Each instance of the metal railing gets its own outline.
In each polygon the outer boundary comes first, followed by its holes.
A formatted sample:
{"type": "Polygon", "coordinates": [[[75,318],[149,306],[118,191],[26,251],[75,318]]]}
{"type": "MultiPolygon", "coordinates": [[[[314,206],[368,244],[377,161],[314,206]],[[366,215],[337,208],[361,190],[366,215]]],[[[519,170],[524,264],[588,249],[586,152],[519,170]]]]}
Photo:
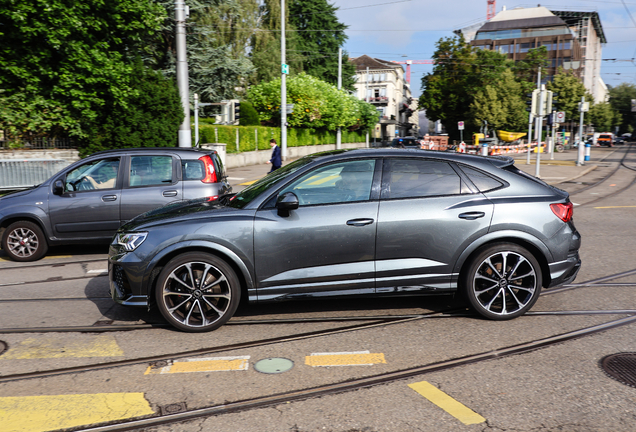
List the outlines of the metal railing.
{"type": "Polygon", "coordinates": [[[57,159],[30,159],[24,160],[0,159],[0,190],[24,189],[41,183],[47,180],[62,169],[69,165],[69,161],[57,159]]]}
{"type": "Polygon", "coordinates": [[[5,149],[73,149],[77,148],[77,144],[74,139],[68,138],[48,138],[35,138],[27,140],[18,141],[4,140],[0,140],[0,150],[5,149]]]}

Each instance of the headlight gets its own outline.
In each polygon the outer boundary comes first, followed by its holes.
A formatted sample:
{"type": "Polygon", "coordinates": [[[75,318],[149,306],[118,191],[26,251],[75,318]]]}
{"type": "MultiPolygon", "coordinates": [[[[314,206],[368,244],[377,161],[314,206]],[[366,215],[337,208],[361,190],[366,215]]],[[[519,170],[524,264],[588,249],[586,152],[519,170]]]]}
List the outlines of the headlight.
{"type": "Polygon", "coordinates": [[[117,234],[115,238],[118,245],[123,246],[126,251],[133,251],[139,247],[143,242],[146,238],[148,234],[147,232],[136,232],[134,233],[127,233],[117,234]]]}

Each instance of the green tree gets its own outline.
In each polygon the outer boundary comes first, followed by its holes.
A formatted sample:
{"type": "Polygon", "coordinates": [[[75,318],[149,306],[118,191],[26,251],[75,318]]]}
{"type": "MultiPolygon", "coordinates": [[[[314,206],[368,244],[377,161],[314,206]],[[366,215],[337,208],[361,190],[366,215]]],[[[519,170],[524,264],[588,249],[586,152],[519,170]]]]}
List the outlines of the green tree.
{"type": "MultiPolygon", "coordinates": [[[[347,38],[345,30],[349,27],[339,21],[336,15],[337,8],[326,0],[292,0],[289,9],[289,21],[297,29],[299,42],[298,47],[303,57],[303,70],[307,73],[335,85],[338,80],[338,49],[343,46],[347,38]]],[[[348,61],[348,56],[344,52],[342,62],[342,87],[349,90],[354,90],[355,66],[348,61]]]]}
{"type": "Polygon", "coordinates": [[[552,91],[558,93],[557,100],[558,98],[557,106],[559,111],[565,112],[565,121],[578,121],[580,116],[579,107],[578,107],[581,97],[585,96],[586,100],[592,105],[593,99],[586,90],[583,84],[573,71],[565,71],[560,67],[553,80],[546,85],[547,89],[552,91]]]}
{"type": "Polygon", "coordinates": [[[514,67],[518,81],[522,84],[522,93],[531,93],[536,87],[538,78],[539,68],[541,68],[542,76],[542,80],[546,78],[547,72],[548,59],[547,47],[542,46],[537,48],[529,50],[525,58],[517,62],[514,67]]]}
{"type": "MultiPolygon", "coordinates": [[[[251,82],[255,84],[267,82],[280,77],[281,73],[281,41],[280,37],[281,29],[281,19],[280,0],[263,0],[259,13],[258,25],[259,31],[252,36],[250,58],[256,69],[251,82]]],[[[289,4],[287,1],[286,8],[286,61],[290,68],[292,74],[303,72],[303,57],[298,47],[299,43],[298,33],[289,21],[289,4]]]]}
{"type": "Polygon", "coordinates": [[[177,131],[184,118],[181,102],[176,85],[173,81],[165,78],[160,72],[151,70],[144,66],[140,60],[134,64],[131,82],[132,96],[128,99],[125,107],[120,104],[112,103],[106,115],[88,131],[88,137],[85,141],[85,145],[80,148],[80,154],[84,156],[100,150],[115,148],[140,147],[173,147],[177,145],[177,131]]]}
{"type": "MultiPolygon", "coordinates": [[[[248,78],[256,71],[247,53],[257,19],[258,6],[256,0],[199,0],[190,2],[190,15],[187,21],[187,52],[190,94],[199,93],[201,101],[216,102],[226,99],[234,99],[237,95],[237,90],[246,87],[248,78]]],[[[174,0],[154,0],[164,9],[166,18],[161,21],[161,33],[149,40],[144,60],[154,68],[161,70],[166,76],[174,79],[176,75],[176,52],[174,12],[174,0]]]]}
{"type": "MultiPolygon", "coordinates": [[[[325,130],[334,130],[339,127],[352,129],[372,127],[378,121],[378,114],[374,107],[367,103],[359,100],[344,90],[339,90],[334,86],[310,75],[302,73],[291,77],[287,81],[287,103],[294,104],[293,113],[288,115],[287,119],[290,126],[295,127],[325,130]]],[[[254,86],[248,91],[248,97],[259,114],[261,122],[270,125],[280,125],[280,92],[281,82],[280,78],[269,82],[254,86]]]]}
{"type": "Polygon", "coordinates": [[[610,99],[609,101],[612,107],[617,111],[620,118],[616,125],[620,125],[619,133],[632,133],[636,128],[636,112],[631,111],[631,100],[636,99],[636,85],[631,83],[623,83],[617,86],[609,88],[610,99]]]}
{"type": "Polygon", "coordinates": [[[498,130],[515,131],[522,131],[527,123],[527,115],[525,109],[525,105],[520,95],[522,85],[515,80],[513,72],[508,68],[501,73],[497,84],[493,83],[477,91],[471,104],[471,109],[470,111],[474,127],[479,128],[486,120],[489,126],[498,130]]]}
{"type": "Polygon", "coordinates": [[[587,123],[594,125],[596,131],[614,132],[614,127],[619,125],[621,118],[617,111],[615,111],[609,102],[603,102],[592,105],[590,108],[587,119],[588,119],[587,123]]]}
{"type": "Polygon", "coordinates": [[[147,0],[114,0],[108,2],[89,0],[71,5],[62,0],[0,0],[0,71],[0,88],[2,92],[1,126],[14,137],[40,135],[67,135],[82,139],[86,138],[93,127],[100,122],[109,107],[125,108],[134,94],[132,83],[132,66],[131,54],[138,52],[144,41],[158,30],[165,13],[156,5],[147,0]]]}

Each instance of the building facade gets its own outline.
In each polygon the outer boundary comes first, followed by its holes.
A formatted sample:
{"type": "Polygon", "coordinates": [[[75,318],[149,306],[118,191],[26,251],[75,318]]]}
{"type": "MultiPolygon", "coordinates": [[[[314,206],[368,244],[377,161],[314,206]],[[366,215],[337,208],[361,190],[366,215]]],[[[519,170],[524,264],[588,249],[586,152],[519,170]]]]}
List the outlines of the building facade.
{"type": "Polygon", "coordinates": [[[514,61],[523,60],[531,49],[546,46],[548,54],[548,68],[542,71],[542,81],[546,82],[552,79],[559,67],[574,71],[581,79],[586,89],[593,95],[595,102],[605,102],[608,96],[607,88],[600,76],[602,44],[607,42],[597,12],[552,11],[540,6],[535,8],[517,8],[509,10],[503,10],[490,20],[484,23],[475,31],[473,26],[455,32],[461,33],[470,44],[478,48],[498,51],[514,61]]]}
{"type": "Polygon", "coordinates": [[[397,136],[418,135],[419,118],[416,110],[417,102],[411,95],[410,85],[406,82],[403,67],[398,64],[364,55],[349,60],[356,66],[355,96],[359,99],[365,100],[374,105],[380,114],[379,122],[376,126],[372,138],[388,141],[397,136]]]}

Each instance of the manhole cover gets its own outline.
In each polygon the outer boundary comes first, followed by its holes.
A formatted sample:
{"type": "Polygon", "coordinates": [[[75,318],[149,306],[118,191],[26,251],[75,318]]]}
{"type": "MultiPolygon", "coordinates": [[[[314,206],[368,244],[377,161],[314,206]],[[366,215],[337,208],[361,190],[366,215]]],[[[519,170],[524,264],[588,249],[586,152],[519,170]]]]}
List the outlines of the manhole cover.
{"type": "Polygon", "coordinates": [[[283,358],[268,358],[258,361],[254,366],[255,370],[262,373],[273,374],[281,373],[285,372],[289,370],[293,367],[293,361],[283,358]]]}
{"type": "Polygon", "coordinates": [[[180,412],[184,412],[188,409],[185,402],[179,402],[181,403],[176,403],[170,404],[163,406],[160,407],[161,415],[166,415],[175,414],[180,412]]]}
{"type": "Polygon", "coordinates": [[[636,353],[620,353],[614,354],[605,357],[601,360],[600,365],[607,375],[620,382],[629,386],[636,388],[636,353]]]}
{"type": "Polygon", "coordinates": [[[2,341],[0,341],[0,355],[1,355],[6,351],[8,347],[6,343],[2,341]]]}

